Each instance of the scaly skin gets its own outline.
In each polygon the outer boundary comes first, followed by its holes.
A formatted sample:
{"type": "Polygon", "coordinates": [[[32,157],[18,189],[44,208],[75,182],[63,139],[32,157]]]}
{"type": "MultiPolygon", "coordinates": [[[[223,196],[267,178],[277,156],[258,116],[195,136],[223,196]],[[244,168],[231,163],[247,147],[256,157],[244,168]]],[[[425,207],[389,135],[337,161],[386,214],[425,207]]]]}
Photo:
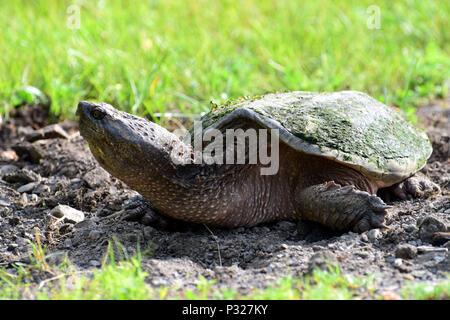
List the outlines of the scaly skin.
{"type": "MultiPolygon", "coordinates": [[[[252,226],[260,223],[287,219],[292,220],[305,219],[319,222],[335,229],[361,232],[373,228],[385,228],[383,223],[387,207],[382,200],[374,195],[378,189],[378,185],[354,169],[320,156],[298,152],[284,143],[280,143],[279,156],[279,170],[277,174],[264,176],[260,175],[261,164],[226,165],[188,164],[177,164],[171,157],[171,150],[177,150],[181,156],[193,154],[191,148],[165,129],[156,124],[141,118],[116,110],[112,106],[102,103],[80,102],[77,112],[80,118],[80,132],[87,141],[93,154],[102,167],[148,199],[159,214],[180,220],[224,227],[252,226]]],[[[239,125],[244,129],[250,127],[258,129],[254,122],[243,121],[239,125]]],[[[142,215],[142,211],[136,210],[136,217],[142,215]]]]}

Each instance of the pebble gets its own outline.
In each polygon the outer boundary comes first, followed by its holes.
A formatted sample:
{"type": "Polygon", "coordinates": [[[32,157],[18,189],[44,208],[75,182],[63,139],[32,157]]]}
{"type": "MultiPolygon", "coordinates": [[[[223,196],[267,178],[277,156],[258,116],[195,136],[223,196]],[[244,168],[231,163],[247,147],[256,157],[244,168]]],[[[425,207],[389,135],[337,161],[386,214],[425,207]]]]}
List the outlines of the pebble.
{"type": "Polygon", "coordinates": [[[0,206],[6,207],[10,206],[11,202],[7,199],[6,198],[2,198],[1,200],[0,198],[0,206]]]}
{"type": "Polygon", "coordinates": [[[38,182],[30,182],[30,183],[23,185],[16,190],[20,193],[29,193],[34,190],[34,189],[38,184],[38,182]]]}
{"type": "Polygon", "coordinates": [[[84,220],[74,225],[75,228],[79,229],[84,228],[88,228],[94,225],[94,223],[90,220],[84,220]]]}
{"type": "Polygon", "coordinates": [[[365,242],[369,242],[369,241],[368,237],[366,233],[363,233],[361,236],[361,241],[365,242]]]}
{"type": "Polygon", "coordinates": [[[394,266],[397,267],[397,268],[402,266],[403,264],[403,260],[400,258],[398,258],[394,260],[394,266]]]}
{"type": "Polygon", "coordinates": [[[66,131],[57,124],[52,124],[38,130],[30,132],[25,138],[28,142],[33,142],[39,140],[48,139],[61,138],[66,139],[70,138],[66,131]]]}
{"type": "Polygon", "coordinates": [[[26,157],[30,159],[32,163],[39,163],[42,158],[43,158],[45,154],[44,150],[38,146],[35,145],[28,142],[25,142],[12,146],[12,148],[17,154],[20,158],[26,157]]]}
{"type": "Polygon", "coordinates": [[[421,240],[427,242],[431,242],[435,233],[438,232],[446,232],[447,228],[445,224],[441,221],[433,217],[429,216],[420,221],[419,226],[419,236],[421,240]]]}
{"type": "Polygon", "coordinates": [[[13,173],[14,172],[19,170],[19,168],[17,166],[8,164],[0,167],[0,176],[2,176],[13,173]]]}
{"type": "Polygon", "coordinates": [[[83,179],[91,189],[96,189],[101,186],[102,186],[106,183],[104,182],[109,180],[109,174],[103,169],[99,167],[96,167],[96,168],[86,173],[83,177],[83,179]]]}
{"type": "Polygon", "coordinates": [[[72,247],[72,243],[71,239],[67,238],[66,238],[64,242],[64,246],[67,248],[71,248],[72,247]]]}
{"type": "Polygon", "coordinates": [[[102,266],[101,265],[101,263],[97,260],[90,260],[89,263],[91,266],[96,267],[102,266]]]}
{"type": "Polygon", "coordinates": [[[410,244],[401,244],[397,246],[394,253],[396,258],[411,259],[417,256],[417,248],[414,246],[410,244]]]}
{"type": "Polygon", "coordinates": [[[444,213],[446,214],[450,214],[450,208],[449,208],[445,210],[444,213]]]}
{"type": "Polygon", "coordinates": [[[403,228],[406,232],[411,233],[418,230],[419,229],[415,226],[411,224],[407,224],[409,225],[405,225],[403,228]]]}
{"type": "Polygon", "coordinates": [[[3,180],[10,183],[18,183],[27,184],[27,183],[40,181],[41,178],[40,175],[30,170],[24,168],[24,169],[19,170],[11,172],[8,173],[3,176],[3,180]]]}
{"type": "Polygon", "coordinates": [[[72,223],[73,224],[78,223],[84,220],[84,214],[83,212],[66,205],[58,205],[50,211],[50,214],[58,218],[64,218],[64,221],[68,223],[72,223]]]}
{"type": "Polygon", "coordinates": [[[382,237],[382,234],[380,230],[378,229],[372,229],[367,232],[367,237],[370,242],[375,242],[382,237]]]}
{"type": "Polygon", "coordinates": [[[34,193],[35,193],[42,196],[42,195],[50,193],[51,190],[49,186],[41,183],[34,189],[34,193]]]}
{"type": "Polygon", "coordinates": [[[95,240],[99,238],[100,238],[101,234],[102,233],[98,230],[94,229],[95,230],[91,230],[88,236],[88,238],[95,240]]]}
{"type": "Polygon", "coordinates": [[[18,157],[14,150],[5,150],[0,153],[0,160],[3,161],[17,161],[18,159],[18,157]]]}

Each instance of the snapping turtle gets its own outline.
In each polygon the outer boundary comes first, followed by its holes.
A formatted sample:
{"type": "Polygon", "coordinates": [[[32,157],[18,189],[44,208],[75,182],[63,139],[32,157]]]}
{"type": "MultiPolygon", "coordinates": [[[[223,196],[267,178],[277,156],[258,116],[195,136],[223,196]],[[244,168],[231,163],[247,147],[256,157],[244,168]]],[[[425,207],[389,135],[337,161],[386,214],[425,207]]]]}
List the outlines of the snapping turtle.
{"type": "MultiPolygon", "coordinates": [[[[264,222],[286,219],[292,220],[301,219],[314,221],[338,230],[349,230],[360,232],[373,228],[387,228],[384,222],[388,207],[376,194],[379,189],[391,187],[391,192],[402,198],[432,194],[439,191],[439,187],[424,177],[412,175],[423,167],[433,150],[427,136],[387,106],[361,92],[344,91],[333,93],[287,92],[238,99],[212,108],[211,112],[201,118],[201,128],[205,133],[214,129],[225,134],[228,129],[252,130],[263,140],[272,141],[273,136],[279,144],[267,147],[267,154],[278,153],[276,174],[260,174],[267,163],[249,161],[250,144],[245,149],[245,163],[234,164],[217,162],[196,161],[194,147],[153,122],[115,109],[106,103],[80,102],[77,109],[81,135],[87,140],[91,151],[102,167],[150,200],[160,214],[181,220],[225,227],[250,226],[264,222]],[[262,129],[272,129],[264,136],[262,129]]],[[[225,146],[222,151],[224,159],[231,150],[225,146]]]]}

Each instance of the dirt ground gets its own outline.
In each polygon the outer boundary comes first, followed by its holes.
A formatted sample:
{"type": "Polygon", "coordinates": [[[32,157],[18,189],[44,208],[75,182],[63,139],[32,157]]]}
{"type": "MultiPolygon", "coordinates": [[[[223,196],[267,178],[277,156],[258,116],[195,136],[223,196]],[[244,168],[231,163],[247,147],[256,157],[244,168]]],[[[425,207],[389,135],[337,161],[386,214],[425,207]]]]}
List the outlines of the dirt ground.
{"type": "Polygon", "coordinates": [[[208,279],[217,279],[216,287],[232,287],[245,295],[255,288],[265,288],[279,278],[287,275],[300,276],[306,274],[315,266],[325,268],[324,259],[338,265],[343,272],[359,276],[374,274],[379,292],[398,292],[406,281],[437,283],[447,278],[450,271],[450,241],[433,239],[434,232],[450,232],[450,100],[432,102],[419,109],[418,116],[433,142],[434,152],[422,172],[440,186],[441,194],[433,199],[400,201],[394,202],[386,223],[391,228],[385,231],[373,230],[361,234],[351,233],[337,234],[317,225],[305,222],[296,223],[285,221],[253,227],[227,230],[202,226],[182,226],[178,231],[147,226],[135,221],[126,221],[122,218],[133,209],[131,203],[144,202],[138,194],[100,168],[89,151],[87,144],[79,134],[75,123],[61,122],[58,127],[45,125],[42,108],[30,106],[13,114],[10,120],[0,122],[0,266],[7,267],[18,261],[26,262],[31,249],[28,240],[35,241],[35,229],[39,231],[42,243],[47,246],[49,252],[65,252],[73,264],[81,270],[100,267],[110,239],[115,236],[129,254],[135,253],[138,245],[144,253],[143,267],[150,275],[148,282],[155,287],[176,285],[182,288],[194,288],[200,275],[208,279]],[[55,208],[61,204],[82,211],[83,215],[72,216],[64,211],[59,218],[55,208]]]}

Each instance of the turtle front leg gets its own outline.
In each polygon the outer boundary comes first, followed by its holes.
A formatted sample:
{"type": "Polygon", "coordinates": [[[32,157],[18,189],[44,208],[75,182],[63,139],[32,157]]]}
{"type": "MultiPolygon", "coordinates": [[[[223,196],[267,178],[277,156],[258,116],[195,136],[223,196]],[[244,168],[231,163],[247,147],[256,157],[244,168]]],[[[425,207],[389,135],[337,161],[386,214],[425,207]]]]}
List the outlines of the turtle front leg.
{"type": "Polygon", "coordinates": [[[345,231],[350,230],[356,232],[362,232],[374,228],[388,229],[384,224],[384,220],[387,214],[387,209],[391,207],[387,205],[378,197],[357,189],[352,185],[342,187],[342,186],[332,181],[321,184],[311,186],[303,189],[299,188],[296,192],[297,209],[302,219],[314,221],[327,226],[333,229],[345,231]]]}

